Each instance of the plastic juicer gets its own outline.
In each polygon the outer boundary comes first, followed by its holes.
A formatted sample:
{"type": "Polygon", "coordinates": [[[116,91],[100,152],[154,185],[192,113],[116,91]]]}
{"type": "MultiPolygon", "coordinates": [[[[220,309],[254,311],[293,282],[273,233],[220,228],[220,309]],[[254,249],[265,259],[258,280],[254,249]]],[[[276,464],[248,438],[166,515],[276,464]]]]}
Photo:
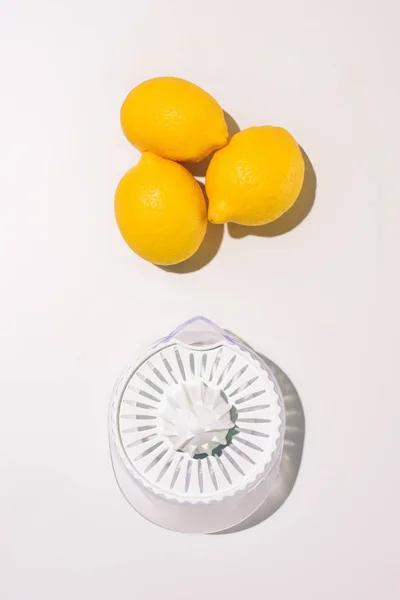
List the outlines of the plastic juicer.
{"type": "Polygon", "coordinates": [[[109,422],[109,435],[112,463],[119,487],[130,504],[147,519],[165,528],[185,532],[212,533],[230,528],[247,518],[264,502],[278,474],[284,437],[285,415],[281,391],[272,373],[262,358],[243,342],[203,317],[195,317],[152,345],[121,377],[115,387],[110,407],[109,422]]]}

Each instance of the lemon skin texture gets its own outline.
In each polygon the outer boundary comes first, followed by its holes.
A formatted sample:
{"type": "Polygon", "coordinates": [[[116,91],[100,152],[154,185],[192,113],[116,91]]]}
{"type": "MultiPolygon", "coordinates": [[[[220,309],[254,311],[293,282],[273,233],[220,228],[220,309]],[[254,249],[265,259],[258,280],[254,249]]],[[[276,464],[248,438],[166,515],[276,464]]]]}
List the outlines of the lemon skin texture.
{"type": "Polygon", "coordinates": [[[207,227],[207,216],[206,205],[203,193],[199,185],[192,175],[182,165],[147,152],[142,155],[138,164],[127,172],[122,178],[115,193],[115,217],[122,236],[132,250],[146,260],[159,265],[172,265],[184,261],[193,255],[202,243],[207,227]]]}
{"type": "Polygon", "coordinates": [[[304,162],[301,150],[291,134],[283,128],[270,126],[250,127],[234,135],[227,146],[214,154],[206,173],[206,190],[209,201],[208,217],[211,222],[216,223],[232,222],[250,226],[262,225],[276,220],[293,205],[300,193],[304,178],[304,162]]]}
{"type": "Polygon", "coordinates": [[[129,92],[121,108],[121,125],[126,138],[141,151],[150,151],[160,156],[181,162],[196,162],[202,160],[215,150],[226,145],[228,138],[228,132],[222,109],[214,98],[200,87],[188,81],[173,77],[159,77],[143,82],[129,92]]]}

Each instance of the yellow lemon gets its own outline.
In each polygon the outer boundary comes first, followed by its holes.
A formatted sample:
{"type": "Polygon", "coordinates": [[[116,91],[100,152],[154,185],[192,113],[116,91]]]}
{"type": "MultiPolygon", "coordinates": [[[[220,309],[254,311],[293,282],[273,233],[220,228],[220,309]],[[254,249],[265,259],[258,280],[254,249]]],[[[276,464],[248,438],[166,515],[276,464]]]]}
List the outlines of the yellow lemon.
{"type": "Polygon", "coordinates": [[[293,205],[301,190],[304,177],[304,162],[301,151],[293,137],[283,128],[267,126],[249,128],[234,135],[228,146],[216,152],[209,165],[206,175],[206,190],[209,200],[209,221],[216,223],[233,222],[244,225],[261,225],[276,220],[293,205]]]}
{"type": "Polygon", "coordinates": [[[131,143],[141,151],[151,151],[163,157],[178,161],[197,162],[208,156],[211,152],[226,145],[228,138],[228,133],[223,111],[215,99],[200,87],[183,79],[172,77],[159,77],[141,83],[128,94],[121,108],[121,123],[124,134],[131,143]]]}
{"type": "Polygon", "coordinates": [[[181,165],[148,152],[142,155],[138,164],[125,174],[118,185],[115,196],[115,212],[117,224],[124,239],[133,251],[150,262],[161,265],[171,265],[184,261],[194,254],[199,247],[205,235],[207,226],[207,217],[205,200],[200,186],[191,174],[181,165]]]}

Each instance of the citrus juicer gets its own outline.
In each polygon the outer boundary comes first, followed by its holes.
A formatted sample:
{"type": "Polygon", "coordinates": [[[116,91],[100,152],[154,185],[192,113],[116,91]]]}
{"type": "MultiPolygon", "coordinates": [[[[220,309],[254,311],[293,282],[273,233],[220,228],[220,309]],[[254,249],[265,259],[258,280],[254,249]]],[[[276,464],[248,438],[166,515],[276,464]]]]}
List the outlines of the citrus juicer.
{"type": "Polygon", "coordinates": [[[109,417],[109,435],[112,464],[119,487],[130,504],[147,519],[165,528],[184,532],[211,533],[231,528],[248,517],[264,502],[278,474],[282,451],[285,422],[284,404],[278,383],[263,359],[242,341],[203,317],[196,317],[181,325],[166,337],[153,344],[118,380],[112,396],[109,417]]]}

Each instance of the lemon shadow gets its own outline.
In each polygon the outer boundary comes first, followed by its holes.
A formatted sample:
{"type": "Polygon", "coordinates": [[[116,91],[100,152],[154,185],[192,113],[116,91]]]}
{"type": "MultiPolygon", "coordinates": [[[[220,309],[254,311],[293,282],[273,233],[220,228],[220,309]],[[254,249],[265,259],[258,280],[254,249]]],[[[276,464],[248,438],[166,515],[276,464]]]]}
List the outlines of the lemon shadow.
{"type": "MultiPolygon", "coordinates": [[[[182,163],[185,168],[195,177],[205,177],[207,169],[212,158],[215,153],[211,153],[211,154],[201,161],[194,163],[182,163]]],[[[229,138],[231,138],[234,134],[239,132],[240,130],[239,126],[230,114],[224,111],[224,117],[228,130],[229,138]]]]}
{"type": "Polygon", "coordinates": [[[235,120],[228,112],[224,111],[224,118],[227,126],[229,137],[230,138],[241,130],[238,124],[235,120]]]}
{"type": "Polygon", "coordinates": [[[253,235],[263,237],[273,237],[285,234],[297,227],[307,216],[313,207],[316,195],[317,184],[317,180],[314,168],[306,152],[301,148],[302,153],[305,165],[305,175],[302,189],[298,198],[292,207],[277,220],[262,226],[246,226],[233,223],[228,223],[228,230],[231,237],[236,238],[241,238],[249,235],[253,235]]]}
{"type": "MultiPolygon", "coordinates": [[[[218,252],[221,245],[224,233],[224,225],[218,225],[208,222],[207,230],[201,246],[192,257],[181,263],[167,266],[157,265],[162,270],[178,274],[185,274],[197,271],[199,270],[211,262],[218,252]]],[[[208,201],[203,182],[198,181],[204,195],[208,209],[208,201]]]]}

